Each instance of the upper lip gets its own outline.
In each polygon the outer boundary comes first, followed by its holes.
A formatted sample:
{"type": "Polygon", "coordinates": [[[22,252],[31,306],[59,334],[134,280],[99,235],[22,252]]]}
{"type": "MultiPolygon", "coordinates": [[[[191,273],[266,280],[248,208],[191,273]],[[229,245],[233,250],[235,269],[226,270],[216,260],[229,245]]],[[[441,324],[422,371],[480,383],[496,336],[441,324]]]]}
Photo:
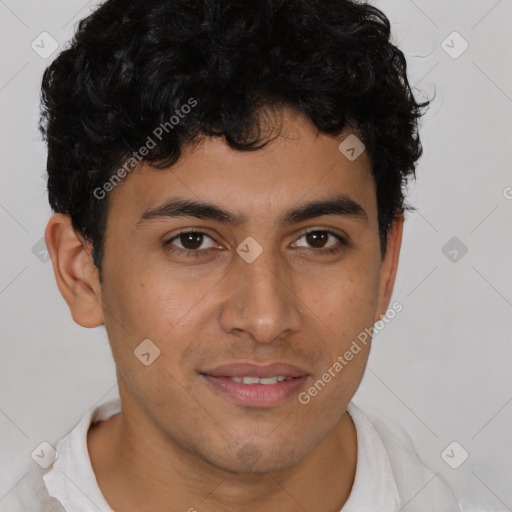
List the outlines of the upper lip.
{"type": "Polygon", "coordinates": [[[308,374],[305,370],[297,366],[281,362],[275,362],[268,364],[264,364],[241,362],[233,362],[235,363],[224,364],[208,370],[199,372],[206,375],[218,377],[253,377],[266,378],[270,377],[281,376],[289,378],[307,376],[308,374]]]}

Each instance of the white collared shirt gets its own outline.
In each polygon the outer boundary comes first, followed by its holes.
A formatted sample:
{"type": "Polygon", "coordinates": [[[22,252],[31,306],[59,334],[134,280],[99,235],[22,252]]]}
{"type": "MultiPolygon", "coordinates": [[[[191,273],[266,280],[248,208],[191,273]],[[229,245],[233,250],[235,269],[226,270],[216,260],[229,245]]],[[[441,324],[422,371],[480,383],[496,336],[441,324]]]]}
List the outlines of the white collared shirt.
{"type": "MultiPolygon", "coordinates": [[[[433,474],[422,462],[416,453],[408,436],[402,431],[378,420],[371,421],[352,401],[347,408],[356,428],[358,446],[355,479],[348,499],[340,512],[461,512],[450,490],[438,476],[432,478],[433,474]]],[[[102,494],[93,471],[87,447],[87,433],[91,423],[103,421],[120,412],[122,407],[118,398],[101,404],[87,412],[73,429],[57,443],[56,449],[58,456],[50,468],[42,469],[35,463],[30,467],[28,475],[0,502],[0,512],[114,512],[102,494]]]]}

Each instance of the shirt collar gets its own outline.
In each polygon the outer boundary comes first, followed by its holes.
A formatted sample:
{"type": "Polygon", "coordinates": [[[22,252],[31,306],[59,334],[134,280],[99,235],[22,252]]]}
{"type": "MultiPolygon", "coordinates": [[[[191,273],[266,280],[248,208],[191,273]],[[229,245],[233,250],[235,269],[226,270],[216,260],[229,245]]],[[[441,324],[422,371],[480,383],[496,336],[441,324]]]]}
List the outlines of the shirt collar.
{"type": "Polygon", "coordinates": [[[358,445],[357,452],[356,472],[352,488],[348,499],[340,512],[389,512],[394,512],[400,508],[400,496],[389,458],[379,433],[371,422],[356,405],[350,402],[346,410],[352,418],[356,428],[358,445]]]}
{"type": "Polygon", "coordinates": [[[122,410],[119,398],[109,401],[89,410],[75,427],[63,438],[58,442],[56,449],[58,456],[53,465],[52,469],[42,477],[50,495],[59,500],[65,509],[75,512],[114,512],[105,499],[100,489],[93,471],[87,447],[87,435],[89,427],[96,422],[105,420],[122,410]]]}
{"type": "MultiPolygon", "coordinates": [[[[91,424],[105,420],[122,411],[119,397],[90,409],[70,432],[58,442],[56,449],[58,456],[53,465],[52,469],[43,476],[49,495],[59,500],[66,510],[77,512],[89,512],[93,509],[102,512],[114,512],[102,494],[93,471],[87,447],[87,433],[91,424]]],[[[398,509],[400,502],[399,493],[388,456],[382,441],[375,427],[357,406],[351,402],[347,407],[347,411],[353,420],[357,434],[357,458],[354,482],[348,499],[340,512],[393,512],[398,509]]]]}

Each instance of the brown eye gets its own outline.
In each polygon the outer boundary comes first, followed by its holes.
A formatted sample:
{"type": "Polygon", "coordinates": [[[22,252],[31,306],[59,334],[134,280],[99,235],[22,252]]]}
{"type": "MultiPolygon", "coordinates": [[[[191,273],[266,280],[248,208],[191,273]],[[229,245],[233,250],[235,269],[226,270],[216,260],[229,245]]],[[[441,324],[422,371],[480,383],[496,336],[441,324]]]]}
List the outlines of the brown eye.
{"type": "Polygon", "coordinates": [[[336,233],[328,230],[321,230],[317,229],[302,234],[302,236],[297,240],[305,239],[307,246],[299,244],[299,247],[309,247],[318,252],[335,252],[342,249],[342,247],[347,245],[345,239],[336,233]],[[326,245],[330,237],[335,240],[338,240],[339,244],[326,245]]]}
{"type": "Polygon", "coordinates": [[[164,245],[169,251],[188,256],[200,256],[210,252],[209,249],[213,249],[214,240],[206,233],[198,231],[185,231],[180,233],[164,243],[164,245]],[[208,238],[210,241],[210,245],[204,245],[208,242],[208,238]]]}
{"type": "Polygon", "coordinates": [[[184,248],[190,250],[194,250],[198,249],[201,245],[203,241],[203,234],[195,232],[190,232],[188,233],[183,233],[179,235],[179,239],[181,243],[184,248]]]}
{"type": "Polygon", "coordinates": [[[308,233],[305,235],[307,241],[312,247],[317,248],[323,248],[324,244],[328,241],[329,235],[325,232],[319,231],[315,231],[313,232],[308,233]]]}

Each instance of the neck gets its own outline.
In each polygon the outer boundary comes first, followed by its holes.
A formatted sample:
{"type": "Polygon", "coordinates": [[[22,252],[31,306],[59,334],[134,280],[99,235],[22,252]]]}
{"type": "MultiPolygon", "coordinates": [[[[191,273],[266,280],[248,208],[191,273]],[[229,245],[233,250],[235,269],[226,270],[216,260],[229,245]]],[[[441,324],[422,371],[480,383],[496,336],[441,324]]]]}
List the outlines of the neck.
{"type": "Polygon", "coordinates": [[[224,470],[209,463],[166,436],[140,410],[132,416],[126,413],[123,406],[122,412],[90,428],[88,434],[88,447],[92,465],[100,488],[105,498],[113,509],[128,512],[142,510],[149,512],[168,511],[171,503],[173,511],[208,512],[262,512],[270,510],[289,512],[300,510],[322,510],[328,512],[339,512],[348,498],[355,476],[357,453],[357,439],[355,427],[348,413],[344,414],[341,419],[311,451],[296,464],[283,470],[267,473],[235,473],[224,470]]]}

